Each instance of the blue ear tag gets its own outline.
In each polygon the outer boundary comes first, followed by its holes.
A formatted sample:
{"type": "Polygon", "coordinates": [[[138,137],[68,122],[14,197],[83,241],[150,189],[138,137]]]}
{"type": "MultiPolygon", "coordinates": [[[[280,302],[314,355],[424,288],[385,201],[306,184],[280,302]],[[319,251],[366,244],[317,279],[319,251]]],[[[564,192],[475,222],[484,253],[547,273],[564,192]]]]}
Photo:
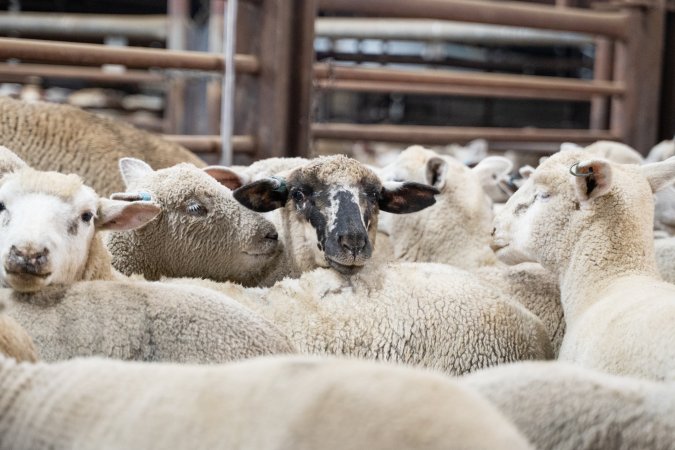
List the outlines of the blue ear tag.
{"type": "Polygon", "coordinates": [[[152,199],[150,193],[144,192],[138,192],[139,198],[140,196],[139,200],[144,201],[151,201],[152,199]]]}
{"type": "Polygon", "coordinates": [[[272,190],[276,192],[282,193],[287,191],[286,180],[282,177],[273,176],[269,177],[271,178],[277,182],[279,184],[272,190]]]}

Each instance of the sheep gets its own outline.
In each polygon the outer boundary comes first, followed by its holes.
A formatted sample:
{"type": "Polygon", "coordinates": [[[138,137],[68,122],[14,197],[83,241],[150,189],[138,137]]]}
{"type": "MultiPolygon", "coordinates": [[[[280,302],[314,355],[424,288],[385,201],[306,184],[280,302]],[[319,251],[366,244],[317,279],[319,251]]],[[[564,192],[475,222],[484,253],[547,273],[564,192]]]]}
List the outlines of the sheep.
{"type": "Polygon", "coordinates": [[[155,167],[161,168],[188,161],[198,167],[205,167],[204,162],[187,150],[180,146],[121,122],[97,116],[74,107],[40,102],[28,103],[8,98],[0,98],[0,144],[9,147],[36,169],[57,171],[78,174],[99,193],[106,196],[123,189],[122,179],[115,169],[119,157],[128,156],[142,158],[155,167]]]}
{"type": "Polygon", "coordinates": [[[82,356],[102,356],[116,359],[193,363],[216,363],[276,353],[293,353],[295,349],[288,337],[273,325],[233,300],[211,290],[194,287],[168,286],[162,283],[127,280],[123,281],[88,281],[65,285],[50,285],[30,294],[10,289],[0,289],[0,297],[7,306],[7,314],[21,325],[32,337],[42,359],[46,361],[57,361],[82,356]]]}
{"type": "Polygon", "coordinates": [[[645,162],[650,163],[663,161],[675,155],[675,138],[670,140],[666,140],[662,141],[651,149],[648,155],[645,159],[645,162]]]}
{"type": "MultiPolygon", "coordinates": [[[[440,190],[436,204],[414,215],[402,216],[384,215],[381,224],[389,238],[392,248],[391,255],[397,260],[444,263],[472,271],[482,280],[518,301],[544,321],[556,355],[561,343],[565,326],[557,281],[553,275],[536,264],[529,264],[524,261],[512,261],[519,264],[510,267],[499,263],[490,247],[493,214],[483,188],[493,183],[493,177],[481,175],[487,173],[498,174],[509,170],[510,163],[502,158],[492,157],[484,160],[473,169],[469,169],[451,157],[441,156],[432,151],[419,146],[413,146],[401,153],[396,161],[381,170],[380,174],[385,180],[392,179],[407,180],[431,184],[440,190]]],[[[381,241],[378,235],[378,248],[381,241]]]]}
{"type": "Polygon", "coordinates": [[[0,419],[0,447],[16,449],[57,449],[91,447],[162,449],[206,448],[243,449],[411,449],[531,449],[529,443],[495,408],[479,395],[455,381],[433,373],[371,362],[301,357],[270,357],[218,366],[182,366],[167,364],[145,364],[94,359],[80,359],[54,364],[18,364],[0,357],[0,378],[3,392],[12,394],[0,396],[0,408],[5,412],[0,419]]]}
{"type": "Polygon", "coordinates": [[[675,330],[671,325],[675,319],[675,286],[662,281],[658,273],[654,255],[652,194],[675,180],[675,158],[643,166],[614,164],[583,151],[568,151],[554,155],[544,162],[506,204],[505,210],[496,217],[493,246],[499,254],[514,251],[537,261],[560,278],[561,298],[567,329],[559,354],[560,359],[611,373],[660,380],[675,380],[675,352],[671,345],[675,337],[675,330]]]}
{"type": "Polygon", "coordinates": [[[561,450],[624,449],[646,449],[663,450],[675,448],[675,384],[649,381],[610,375],[559,362],[523,362],[486,369],[463,377],[461,383],[483,395],[517,426],[536,448],[561,450]]]}
{"type": "Polygon", "coordinates": [[[219,291],[269,320],[289,336],[300,352],[315,354],[332,354],[382,360],[437,369],[454,376],[495,364],[525,359],[548,359],[553,356],[549,340],[542,322],[519,304],[503,296],[466,271],[439,264],[397,263],[379,266],[371,265],[348,277],[327,268],[304,273],[299,279],[284,279],[270,288],[244,288],[235,284],[192,279],[168,279],[163,281],[176,285],[197,285],[219,291]]]}
{"type": "Polygon", "coordinates": [[[584,150],[597,157],[603,158],[619,164],[643,164],[645,161],[641,154],[631,147],[622,143],[613,141],[601,140],[593,143],[585,147],[581,147],[576,144],[566,142],[561,144],[560,151],[579,151],[584,150]]]}
{"type": "MultiPolygon", "coordinates": [[[[21,326],[13,319],[5,314],[0,312],[0,355],[4,355],[8,357],[13,358],[20,362],[24,361],[31,362],[38,361],[37,352],[31,338],[21,326]]],[[[4,309],[4,305],[0,304],[0,310],[4,309]]]]}
{"type": "Polygon", "coordinates": [[[283,244],[279,243],[277,231],[273,224],[261,215],[241,206],[233,197],[229,187],[235,178],[230,176],[231,172],[215,166],[199,169],[190,164],[182,164],[155,171],[145,162],[131,158],[122,158],[119,163],[121,173],[129,192],[113,194],[112,198],[119,200],[136,200],[148,195],[162,210],[154,220],[143,227],[130,231],[109,232],[105,237],[105,243],[112,256],[112,265],[124,275],[141,274],[148,280],[159,280],[162,276],[175,277],[205,277],[220,281],[233,281],[249,286],[269,286],[285,275],[283,244]]]}
{"type": "Polygon", "coordinates": [[[244,357],[294,350],[287,338],[272,325],[230,299],[206,289],[170,289],[164,285],[124,279],[112,269],[110,258],[96,230],[109,229],[128,229],[148,223],[159,211],[159,207],[149,202],[130,202],[101,199],[75,175],[35,171],[16,158],[5,160],[1,166],[13,161],[18,167],[1,177],[0,188],[0,280],[13,289],[3,289],[0,295],[7,300],[9,313],[33,337],[42,357],[48,361],[84,355],[100,355],[120,358],[158,361],[219,362],[244,357]]]}

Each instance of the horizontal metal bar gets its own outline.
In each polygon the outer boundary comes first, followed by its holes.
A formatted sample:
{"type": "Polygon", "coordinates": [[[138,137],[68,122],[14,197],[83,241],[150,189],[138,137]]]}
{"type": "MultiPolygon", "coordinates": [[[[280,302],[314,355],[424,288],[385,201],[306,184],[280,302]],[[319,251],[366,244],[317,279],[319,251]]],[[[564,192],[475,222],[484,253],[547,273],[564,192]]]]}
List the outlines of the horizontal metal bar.
{"type": "Polygon", "coordinates": [[[122,36],[130,39],[166,41],[167,33],[167,21],[165,15],[113,15],[91,14],[66,14],[30,12],[10,13],[2,12],[0,16],[0,33],[6,35],[15,33],[59,37],[66,37],[103,38],[109,36],[122,36]]]}
{"type": "MultiPolygon", "coordinates": [[[[494,88],[505,92],[510,89],[517,89],[531,93],[539,92],[543,99],[554,95],[558,97],[563,94],[573,97],[589,98],[594,95],[622,95],[626,92],[624,86],[620,83],[605,81],[590,81],[565,78],[485,73],[430,70],[406,70],[363,68],[332,65],[319,63],[314,65],[314,77],[320,80],[329,80],[321,84],[325,87],[329,87],[331,81],[350,81],[383,83],[407,83],[411,85],[410,89],[415,89],[414,85],[420,84],[431,85],[443,86],[447,89],[461,87],[494,88]]],[[[352,88],[357,89],[356,83],[352,83],[352,88]]],[[[529,94],[524,98],[533,98],[529,94]]],[[[375,87],[373,83],[368,86],[375,87]]]]}
{"type": "Polygon", "coordinates": [[[601,12],[574,8],[557,8],[553,6],[535,5],[521,2],[505,1],[459,0],[319,0],[319,10],[325,12],[344,13],[382,17],[410,18],[446,20],[556,30],[609,36],[615,38],[626,39],[630,31],[628,24],[628,14],[624,12],[605,11],[601,12]]]}
{"type": "Polygon", "coordinates": [[[415,143],[423,145],[441,145],[457,142],[464,142],[479,138],[483,138],[489,141],[534,142],[576,142],[580,143],[593,142],[599,140],[619,140],[619,137],[607,131],[570,129],[501,128],[420,126],[408,125],[373,125],[330,123],[316,123],[311,126],[312,138],[317,139],[360,140],[406,143],[415,143]]]}
{"type": "Polygon", "coordinates": [[[564,46],[579,47],[594,44],[593,36],[586,34],[548,31],[492,25],[469,24],[464,22],[417,19],[341,18],[329,17],[316,18],[315,32],[317,36],[335,39],[371,39],[394,40],[435,41],[446,41],[458,43],[481,45],[510,46],[514,45],[527,46],[564,46]]]}
{"type": "MultiPolygon", "coordinates": [[[[185,69],[224,72],[224,61],[221,55],[203,52],[183,51],[175,51],[134,47],[114,47],[96,44],[79,44],[62,42],[6,38],[0,38],[0,59],[16,58],[25,60],[66,64],[89,65],[118,64],[135,68],[162,68],[185,69]]],[[[255,56],[238,54],[235,58],[236,70],[241,73],[257,73],[260,68],[260,62],[255,56]]]]}
{"type": "Polygon", "coordinates": [[[150,84],[163,82],[166,79],[160,74],[139,70],[126,70],[122,72],[107,71],[98,68],[88,67],[66,66],[35,64],[16,64],[0,63],[0,79],[3,81],[15,81],[20,82],[29,77],[36,77],[62,79],[78,79],[103,83],[119,84],[120,83],[146,83],[150,84]]]}
{"type": "MultiPolygon", "coordinates": [[[[161,135],[165,139],[180,144],[194,152],[199,153],[220,153],[221,149],[221,139],[219,135],[161,135]]],[[[232,143],[233,151],[240,153],[254,154],[257,147],[255,137],[248,135],[236,135],[232,137],[232,143]]]]}

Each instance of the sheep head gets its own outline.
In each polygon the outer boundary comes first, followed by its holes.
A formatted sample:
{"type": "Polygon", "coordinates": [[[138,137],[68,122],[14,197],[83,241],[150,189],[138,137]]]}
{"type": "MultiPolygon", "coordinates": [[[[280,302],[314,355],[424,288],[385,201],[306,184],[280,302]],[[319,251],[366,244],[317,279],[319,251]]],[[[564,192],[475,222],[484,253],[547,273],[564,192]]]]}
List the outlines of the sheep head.
{"type": "Polygon", "coordinates": [[[14,170],[7,171],[0,182],[0,274],[5,285],[23,292],[33,292],[51,284],[66,284],[81,280],[90,258],[96,230],[125,230],[144,225],[158,214],[160,208],[149,202],[122,202],[102,199],[76,175],[66,175],[55,172],[45,172],[34,170],[24,165],[17,165],[14,170]]]}
{"type": "Polygon", "coordinates": [[[351,274],[363,267],[372,254],[376,231],[379,211],[401,214],[416,212],[433,204],[438,190],[434,187],[412,182],[393,182],[383,183],[372,170],[355,160],[341,155],[315,159],[287,173],[284,177],[270,177],[247,184],[234,191],[234,197],[245,206],[255,211],[265,212],[283,208],[296,233],[303,235],[303,246],[313,251],[316,264],[329,266],[344,274],[351,274]]]}

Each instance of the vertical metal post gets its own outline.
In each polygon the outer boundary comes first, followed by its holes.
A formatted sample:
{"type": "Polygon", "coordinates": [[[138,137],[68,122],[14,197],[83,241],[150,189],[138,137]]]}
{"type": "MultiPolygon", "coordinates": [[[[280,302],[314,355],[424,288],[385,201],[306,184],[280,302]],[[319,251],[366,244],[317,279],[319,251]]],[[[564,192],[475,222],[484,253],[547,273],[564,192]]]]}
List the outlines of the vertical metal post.
{"type": "MultiPolygon", "coordinates": [[[[220,133],[221,115],[222,99],[222,79],[214,78],[208,81],[206,89],[206,99],[208,128],[208,132],[215,135],[220,133]]],[[[224,17],[224,0],[210,0],[210,8],[208,38],[208,48],[210,53],[223,54],[223,45],[224,27],[223,23],[224,17]]]]}
{"type": "MultiPolygon", "coordinates": [[[[187,50],[187,18],[189,14],[189,0],[168,0],[169,28],[169,32],[167,40],[167,48],[174,50],[187,50]]],[[[165,117],[165,132],[172,134],[181,134],[184,128],[185,92],[185,79],[173,79],[170,83],[167,98],[167,103],[165,117]]]]}
{"type": "Polygon", "coordinates": [[[225,66],[225,71],[222,88],[221,117],[221,128],[220,132],[222,145],[220,163],[227,166],[232,165],[232,141],[234,114],[235,75],[234,58],[236,47],[236,33],[238,0],[227,0],[227,5],[224,12],[224,43],[223,43],[225,66]]]}
{"type": "MultiPolygon", "coordinates": [[[[598,37],[595,41],[595,54],[593,76],[595,81],[608,81],[612,79],[613,42],[607,38],[598,37]]],[[[600,130],[605,129],[609,126],[608,122],[609,102],[607,96],[596,96],[591,100],[590,128],[594,130],[600,130]]]]}

